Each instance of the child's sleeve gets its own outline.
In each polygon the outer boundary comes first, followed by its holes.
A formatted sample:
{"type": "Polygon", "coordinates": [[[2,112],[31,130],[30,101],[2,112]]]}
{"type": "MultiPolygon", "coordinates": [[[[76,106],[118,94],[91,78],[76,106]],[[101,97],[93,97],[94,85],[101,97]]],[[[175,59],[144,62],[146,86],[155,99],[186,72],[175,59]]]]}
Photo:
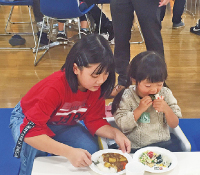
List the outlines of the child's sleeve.
{"type": "Polygon", "coordinates": [[[164,99],[169,106],[177,117],[179,118],[183,117],[182,116],[181,110],[177,103],[177,101],[173,94],[172,95],[172,91],[168,88],[165,87],[164,90],[165,88],[164,94],[160,94],[165,97],[164,98],[164,99]]]}
{"type": "Polygon", "coordinates": [[[120,102],[119,107],[115,113],[114,115],[116,123],[123,133],[127,133],[131,131],[137,126],[138,126],[137,122],[135,120],[134,116],[134,112],[133,112],[137,107],[137,105],[135,99],[132,94],[131,94],[129,89],[126,89],[123,94],[120,102]]]}

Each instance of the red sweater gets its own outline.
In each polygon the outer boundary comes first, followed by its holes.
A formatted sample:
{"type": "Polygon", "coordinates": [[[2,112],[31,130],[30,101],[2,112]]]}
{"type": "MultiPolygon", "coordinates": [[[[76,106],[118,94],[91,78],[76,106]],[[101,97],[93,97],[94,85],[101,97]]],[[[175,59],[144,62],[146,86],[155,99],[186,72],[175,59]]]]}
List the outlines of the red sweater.
{"type": "Polygon", "coordinates": [[[21,100],[21,106],[25,117],[20,129],[21,132],[30,120],[35,124],[34,128],[29,130],[25,137],[30,137],[45,134],[51,137],[56,135],[48,128],[47,124],[62,125],[76,125],[78,120],[83,120],[86,126],[92,135],[94,135],[97,129],[98,129],[104,125],[109,125],[105,119],[103,119],[105,116],[105,101],[103,98],[99,99],[100,94],[101,90],[100,89],[94,92],[87,90],[86,92],[82,92],[78,90],[77,93],[73,93],[65,77],[65,72],[59,71],[54,73],[46,78],[42,80],[31,88],[28,92],[21,100]]]}

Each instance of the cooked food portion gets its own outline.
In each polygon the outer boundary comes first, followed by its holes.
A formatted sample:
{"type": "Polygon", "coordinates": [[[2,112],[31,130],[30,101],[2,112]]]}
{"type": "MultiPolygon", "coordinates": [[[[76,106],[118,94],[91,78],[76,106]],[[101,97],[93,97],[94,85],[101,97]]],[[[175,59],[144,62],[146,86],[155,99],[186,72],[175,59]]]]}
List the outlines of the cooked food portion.
{"type": "Polygon", "coordinates": [[[98,162],[94,162],[99,169],[104,172],[108,172],[113,173],[119,172],[125,169],[125,167],[128,162],[127,158],[124,156],[118,153],[106,153],[102,154],[97,161],[98,162]]]}
{"type": "Polygon", "coordinates": [[[156,98],[155,99],[155,94],[149,94],[149,95],[151,98],[153,102],[156,98]]]}
{"type": "Polygon", "coordinates": [[[150,151],[146,151],[144,152],[143,152],[139,159],[140,162],[143,163],[143,164],[155,169],[156,170],[163,170],[165,168],[169,168],[171,164],[171,162],[168,157],[164,156],[165,155],[158,154],[154,152],[150,151]]]}
{"type": "Polygon", "coordinates": [[[149,94],[149,95],[151,98],[153,102],[154,100],[159,98],[160,97],[159,94],[149,94]]]}

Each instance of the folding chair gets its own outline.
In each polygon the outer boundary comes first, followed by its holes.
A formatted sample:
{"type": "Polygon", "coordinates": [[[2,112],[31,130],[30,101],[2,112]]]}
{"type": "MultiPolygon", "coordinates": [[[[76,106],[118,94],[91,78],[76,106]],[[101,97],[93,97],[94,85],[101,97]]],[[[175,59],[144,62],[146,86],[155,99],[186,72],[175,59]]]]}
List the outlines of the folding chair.
{"type": "MultiPolygon", "coordinates": [[[[38,63],[49,49],[50,47],[50,43],[44,47],[42,49],[46,49],[45,51],[39,59],[37,59],[38,51],[41,50],[41,49],[39,46],[40,42],[45,19],[50,20],[51,20],[50,33],[52,28],[53,22],[51,21],[56,20],[65,20],[73,18],[79,18],[79,17],[84,15],[90,11],[93,7],[94,5],[91,6],[85,10],[81,12],[79,8],[79,2],[76,0],[40,0],[40,9],[43,14],[44,14],[42,27],[40,31],[40,34],[38,42],[36,49],[34,64],[36,66],[38,63]]],[[[60,43],[61,42],[55,41],[57,42],[51,43],[51,47],[54,46],[60,45],[60,43]]],[[[80,29],[80,20],[78,19],[79,38],[81,38],[80,29]]],[[[51,33],[48,35],[51,36],[51,33]]],[[[62,43],[61,44],[65,44],[66,43],[62,43]]],[[[50,37],[49,40],[50,42],[50,37]]]]}
{"type": "Polygon", "coordinates": [[[190,2],[187,1],[189,0],[186,0],[185,9],[186,13],[187,12],[194,17],[195,16],[197,15],[200,3],[200,0],[190,0],[190,2]]]}
{"type": "Polygon", "coordinates": [[[31,48],[25,47],[20,47],[16,48],[12,47],[13,48],[9,47],[3,47],[5,48],[1,47],[0,49],[32,49],[36,47],[36,42],[35,33],[34,31],[32,18],[31,13],[31,7],[33,3],[33,0],[16,0],[12,1],[4,0],[0,0],[0,5],[5,6],[12,6],[10,12],[5,28],[5,32],[4,34],[0,34],[0,36],[12,35],[16,34],[21,35],[32,35],[33,37],[34,43],[34,47],[29,47],[31,48]],[[15,6],[28,6],[30,21],[31,22],[11,22],[11,19],[13,11],[15,6]],[[26,24],[28,23],[32,24],[31,25],[32,32],[31,33],[25,32],[12,32],[7,30],[9,23],[11,27],[12,26],[15,24],[26,24]]]}

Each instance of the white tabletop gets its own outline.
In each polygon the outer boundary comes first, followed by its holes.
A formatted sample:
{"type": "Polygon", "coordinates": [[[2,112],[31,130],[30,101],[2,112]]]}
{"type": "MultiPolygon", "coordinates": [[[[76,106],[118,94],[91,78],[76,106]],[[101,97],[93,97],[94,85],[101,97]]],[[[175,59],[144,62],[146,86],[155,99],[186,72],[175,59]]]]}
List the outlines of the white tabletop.
{"type": "MultiPolygon", "coordinates": [[[[93,172],[89,167],[81,168],[75,168],[66,158],[59,156],[51,156],[47,157],[39,157],[35,158],[34,164],[33,166],[32,175],[97,175],[97,173],[93,172]]],[[[177,157],[178,161],[178,165],[172,170],[168,172],[164,173],[161,174],[164,175],[200,175],[200,152],[176,152],[174,153],[177,157]]],[[[153,175],[156,173],[153,173],[145,172],[144,175],[153,175]]]]}

